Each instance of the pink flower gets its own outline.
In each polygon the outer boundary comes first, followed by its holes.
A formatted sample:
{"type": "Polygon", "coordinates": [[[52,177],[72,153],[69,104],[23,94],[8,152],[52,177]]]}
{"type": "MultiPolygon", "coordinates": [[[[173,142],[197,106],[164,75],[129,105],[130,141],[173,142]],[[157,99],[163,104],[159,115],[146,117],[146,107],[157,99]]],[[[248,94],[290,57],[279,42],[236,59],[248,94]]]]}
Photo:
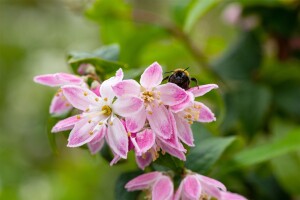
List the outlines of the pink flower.
{"type": "Polygon", "coordinates": [[[90,90],[79,86],[72,85],[62,86],[63,93],[69,102],[76,108],[82,111],[82,114],[68,118],[57,123],[53,128],[53,132],[60,131],[70,127],[74,126],[69,136],[67,146],[72,147],[77,147],[87,143],[92,153],[98,152],[104,143],[104,138],[114,153],[122,158],[127,158],[128,146],[128,138],[127,133],[123,125],[118,116],[127,117],[140,111],[144,103],[139,98],[132,96],[127,96],[116,100],[111,86],[122,80],[123,76],[122,70],[121,69],[117,71],[116,76],[109,79],[103,82],[100,87],[100,91],[101,97],[98,96],[90,90]]]}
{"type": "Polygon", "coordinates": [[[173,113],[176,124],[177,129],[180,140],[190,146],[194,146],[194,140],[192,131],[190,126],[194,121],[203,122],[211,122],[216,120],[215,116],[209,108],[202,103],[194,100],[196,96],[197,97],[202,96],[208,92],[213,89],[218,88],[218,86],[214,84],[205,85],[194,87],[187,90],[188,95],[184,101],[179,104],[170,107],[170,109],[173,113]]]}
{"type": "Polygon", "coordinates": [[[216,180],[210,178],[199,174],[189,174],[181,181],[180,185],[175,194],[174,199],[174,200],[178,200],[182,199],[187,200],[196,200],[200,199],[200,197],[204,198],[209,199],[213,197],[217,199],[221,199],[222,193],[221,195],[221,191],[226,191],[226,187],[220,182],[216,180]]]}
{"type": "MultiPolygon", "coordinates": [[[[35,82],[40,84],[45,85],[52,87],[60,87],[66,85],[80,85],[84,84],[83,79],[77,76],[65,73],[57,73],[55,74],[48,74],[35,76],[34,79],[35,82]]],[[[68,112],[73,108],[71,104],[67,101],[63,94],[61,89],[59,89],[53,98],[50,107],[50,114],[55,115],[60,115],[64,114],[68,112]]]]}
{"type": "Polygon", "coordinates": [[[113,90],[118,98],[123,98],[132,95],[143,101],[144,107],[140,111],[133,115],[126,118],[126,126],[129,132],[135,133],[140,131],[144,126],[147,120],[152,130],[156,136],[156,140],[160,147],[165,151],[184,160],[185,158],[184,154],[185,150],[184,148],[177,138],[177,133],[175,121],[173,115],[165,106],[171,106],[179,104],[187,98],[187,94],[183,89],[172,83],[160,85],[163,79],[161,66],[156,62],[147,68],[141,76],[140,84],[133,80],[127,80],[121,81],[114,85],[113,86],[113,90]]]}
{"type": "Polygon", "coordinates": [[[173,192],[174,190],[172,181],[169,177],[165,175],[160,172],[151,172],[139,176],[128,182],[125,186],[125,187],[128,191],[143,190],[150,190],[151,194],[151,198],[150,196],[149,199],[156,200],[171,200],[173,197],[173,192]]]}

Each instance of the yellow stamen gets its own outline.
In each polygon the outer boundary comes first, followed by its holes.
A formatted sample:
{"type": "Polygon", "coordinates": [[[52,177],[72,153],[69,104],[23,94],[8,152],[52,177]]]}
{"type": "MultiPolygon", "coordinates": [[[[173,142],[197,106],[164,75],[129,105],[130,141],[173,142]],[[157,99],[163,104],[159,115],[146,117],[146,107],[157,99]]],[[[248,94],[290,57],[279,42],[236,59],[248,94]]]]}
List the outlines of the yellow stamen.
{"type": "Polygon", "coordinates": [[[112,126],[113,124],[113,122],[108,123],[112,126]]]}
{"type": "Polygon", "coordinates": [[[89,94],[86,92],[83,93],[85,97],[86,96],[89,94]]]}
{"type": "Polygon", "coordinates": [[[90,131],[89,134],[92,135],[93,135],[93,131],[90,131]]]}
{"type": "Polygon", "coordinates": [[[99,122],[98,125],[103,125],[103,122],[99,122]]]}
{"type": "Polygon", "coordinates": [[[66,103],[65,106],[68,107],[71,105],[68,103],[66,103]]]}
{"type": "Polygon", "coordinates": [[[128,137],[131,137],[131,132],[129,132],[127,133],[128,137]]]}
{"type": "Polygon", "coordinates": [[[98,96],[97,98],[96,96],[95,101],[98,102],[99,100],[98,96]]]}
{"type": "Polygon", "coordinates": [[[79,115],[77,115],[76,118],[79,119],[82,117],[79,115]]]}
{"type": "Polygon", "coordinates": [[[88,123],[91,123],[92,121],[93,120],[88,120],[88,123]]]}
{"type": "Polygon", "coordinates": [[[90,110],[88,107],[85,111],[85,112],[89,112],[90,110]]]}
{"type": "Polygon", "coordinates": [[[105,96],[104,101],[108,101],[108,98],[106,97],[105,96]]]}
{"type": "Polygon", "coordinates": [[[108,105],[104,105],[101,110],[102,110],[102,114],[107,115],[105,116],[110,116],[112,112],[112,110],[108,105]]]}

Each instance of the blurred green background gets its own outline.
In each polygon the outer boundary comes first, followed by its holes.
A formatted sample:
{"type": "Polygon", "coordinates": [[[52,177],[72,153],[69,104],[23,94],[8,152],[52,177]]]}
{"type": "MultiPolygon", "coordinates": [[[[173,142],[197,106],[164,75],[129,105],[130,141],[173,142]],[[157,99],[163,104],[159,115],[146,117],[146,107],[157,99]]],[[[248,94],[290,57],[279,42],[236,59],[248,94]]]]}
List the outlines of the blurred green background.
{"type": "Polygon", "coordinates": [[[0,199],[42,200],[63,199],[114,199],[115,183],[120,173],[137,168],[131,153],[128,162],[111,167],[101,156],[91,156],[87,150],[66,148],[66,137],[62,134],[57,134],[57,154],[52,152],[47,133],[48,110],[54,89],[35,84],[32,80],[34,76],[40,74],[72,71],[65,60],[70,51],[85,51],[90,52],[104,45],[120,44],[119,61],[127,65],[126,72],[129,76],[134,77],[152,62],[157,61],[167,70],[189,67],[190,74],[197,78],[200,84],[215,83],[219,84],[221,88],[200,99],[208,104],[216,112],[217,122],[203,126],[196,125],[193,130],[196,138],[202,134],[210,137],[229,136],[237,136],[236,141],[224,148],[223,154],[210,169],[198,171],[218,179],[226,184],[231,191],[238,192],[253,200],[295,200],[300,199],[300,71],[300,25],[299,21],[300,3],[294,0],[242,0],[238,1],[202,0],[186,0],[126,0],[0,0],[0,128],[0,199]],[[237,167],[226,171],[221,171],[230,165],[237,162],[237,167]]]}

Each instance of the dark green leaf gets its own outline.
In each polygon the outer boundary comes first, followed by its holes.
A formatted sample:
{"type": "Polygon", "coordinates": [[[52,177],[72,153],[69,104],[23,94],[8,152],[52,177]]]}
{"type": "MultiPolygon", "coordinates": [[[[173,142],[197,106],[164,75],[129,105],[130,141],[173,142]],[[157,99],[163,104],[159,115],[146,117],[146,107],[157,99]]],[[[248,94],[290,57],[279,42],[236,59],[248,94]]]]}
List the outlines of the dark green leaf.
{"type": "MultiPolygon", "coordinates": [[[[253,136],[263,123],[270,106],[271,100],[271,93],[265,86],[247,83],[246,84],[242,84],[239,90],[234,92],[232,97],[234,102],[234,106],[236,106],[238,111],[238,117],[242,124],[246,132],[250,135],[253,136]]],[[[230,108],[228,112],[231,112],[230,108]]]]}
{"type": "Polygon", "coordinates": [[[185,167],[195,172],[202,173],[200,174],[206,173],[210,170],[212,166],[216,163],[226,149],[228,147],[231,145],[234,140],[235,142],[235,137],[228,137],[224,138],[218,137],[220,138],[209,138],[201,140],[200,142],[196,144],[196,147],[192,148],[190,152],[187,156],[187,161],[186,159],[185,167]]]}
{"type": "Polygon", "coordinates": [[[184,164],[183,161],[179,160],[179,159],[172,156],[166,153],[167,154],[161,155],[161,153],[157,160],[154,160],[156,161],[152,163],[152,167],[157,171],[166,171],[173,170],[175,172],[181,172],[183,169],[184,164]]]}
{"type": "Polygon", "coordinates": [[[226,80],[243,80],[248,79],[255,78],[257,71],[260,66],[262,59],[262,55],[260,43],[257,37],[254,33],[250,32],[243,32],[235,43],[225,52],[223,56],[213,63],[212,64],[214,70],[222,77],[226,80]]]}
{"type": "Polygon", "coordinates": [[[119,55],[119,46],[117,45],[111,45],[109,46],[105,46],[94,51],[90,53],[84,52],[74,52],[69,54],[68,58],[68,62],[72,68],[75,73],[78,73],[78,69],[81,64],[90,64],[94,66],[99,75],[103,78],[105,74],[113,73],[114,72],[120,68],[126,68],[126,65],[121,63],[117,62],[119,55]]]}
{"type": "Polygon", "coordinates": [[[125,186],[127,183],[128,182],[139,175],[143,174],[142,173],[142,171],[135,171],[133,172],[128,172],[121,174],[117,180],[115,187],[115,199],[118,200],[136,200],[140,192],[141,191],[128,192],[125,188],[125,186]]]}

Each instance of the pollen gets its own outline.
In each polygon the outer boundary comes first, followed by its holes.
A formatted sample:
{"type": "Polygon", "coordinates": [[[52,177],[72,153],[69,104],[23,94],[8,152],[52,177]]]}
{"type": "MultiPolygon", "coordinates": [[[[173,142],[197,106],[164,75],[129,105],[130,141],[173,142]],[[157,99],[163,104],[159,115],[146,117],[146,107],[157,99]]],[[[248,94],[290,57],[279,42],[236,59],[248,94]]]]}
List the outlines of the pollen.
{"type": "Polygon", "coordinates": [[[76,116],[77,119],[81,119],[81,116],[79,115],[76,116]]]}
{"type": "Polygon", "coordinates": [[[102,114],[107,115],[105,116],[110,116],[112,112],[112,110],[108,105],[104,105],[101,110],[102,110],[102,114]]]}
{"type": "Polygon", "coordinates": [[[101,125],[99,126],[103,125],[103,122],[99,122],[98,125],[101,125]]]}
{"type": "Polygon", "coordinates": [[[128,137],[131,137],[131,132],[129,132],[127,133],[128,137]]]}
{"type": "Polygon", "coordinates": [[[152,91],[144,91],[142,94],[142,98],[145,102],[149,103],[153,101],[154,101],[154,95],[152,91]]]}
{"type": "Polygon", "coordinates": [[[113,124],[113,122],[108,123],[112,126],[113,124]]]}
{"type": "Polygon", "coordinates": [[[98,102],[99,100],[98,96],[97,98],[96,96],[95,101],[98,102]]]}
{"type": "Polygon", "coordinates": [[[104,101],[108,101],[108,98],[106,97],[105,96],[104,101]]]}
{"type": "Polygon", "coordinates": [[[95,133],[92,131],[90,131],[89,134],[92,135],[95,133]]]}
{"type": "Polygon", "coordinates": [[[85,97],[86,96],[89,94],[86,92],[83,93],[85,97]]]}

